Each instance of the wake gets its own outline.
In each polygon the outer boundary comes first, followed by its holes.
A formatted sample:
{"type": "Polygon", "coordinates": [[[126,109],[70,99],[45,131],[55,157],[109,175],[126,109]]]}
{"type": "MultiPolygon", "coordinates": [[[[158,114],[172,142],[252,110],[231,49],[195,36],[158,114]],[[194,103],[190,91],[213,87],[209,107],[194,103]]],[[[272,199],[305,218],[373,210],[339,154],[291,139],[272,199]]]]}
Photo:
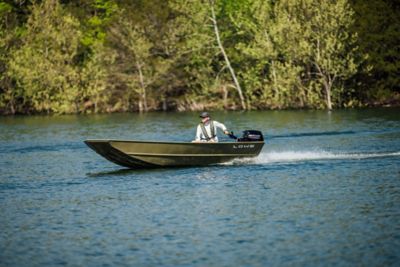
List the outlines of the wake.
{"type": "Polygon", "coordinates": [[[279,152],[273,151],[271,152],[267,152],[261,153],[257,158],[236,159],[232,161],[224,164],[232,165],[245,164],[259,164],[282,163],[292,163],[308,161],[314,161],[337,160],[358,160],[374,158],[393,157],[400,157],[400,152],[364,153],[336,153],[324,151],[283,151],[279,152]]]}

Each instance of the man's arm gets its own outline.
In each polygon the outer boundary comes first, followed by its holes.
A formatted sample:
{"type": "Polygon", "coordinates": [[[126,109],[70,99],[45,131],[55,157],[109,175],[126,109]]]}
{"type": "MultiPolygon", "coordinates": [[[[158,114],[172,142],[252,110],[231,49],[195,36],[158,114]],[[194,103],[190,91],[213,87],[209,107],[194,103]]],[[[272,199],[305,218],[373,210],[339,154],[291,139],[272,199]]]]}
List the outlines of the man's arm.
{"type": "Polygon", "coordinates": [[[214,120],[214,125],[218,128],[222,130],[224,133],[225,134],[229,134],[225,125],[219,122],[215,121],[214,120]]]}
{"type": "Polygon", "coordinates": [[[196,132],[195,141],[200,141],[201,139],[201,128],[198,124],[196,132]]]}

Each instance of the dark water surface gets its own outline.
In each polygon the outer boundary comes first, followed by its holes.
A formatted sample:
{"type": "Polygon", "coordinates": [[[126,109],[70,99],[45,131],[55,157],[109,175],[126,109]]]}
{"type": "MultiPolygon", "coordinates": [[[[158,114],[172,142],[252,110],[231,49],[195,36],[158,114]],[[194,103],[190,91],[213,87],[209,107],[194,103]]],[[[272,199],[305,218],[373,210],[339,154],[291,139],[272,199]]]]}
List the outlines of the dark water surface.
{"type": "Polygon", "coordinates": [[[134,171],[124,169],[105,160],[84,145],[83,140],[97,138],[191,141],[198,121],[197,113],[166,113],[44,117],[0,117],[0,266],[275,266],[400,266],[400,109],[370,109],[327,112],[323,111],[235,112],[215,113],[215,118],[236,132],[246,129],[260,129],[266,134],[267,142],[259,157],[252,160],[239,160],[219,166],[134,171]]]}

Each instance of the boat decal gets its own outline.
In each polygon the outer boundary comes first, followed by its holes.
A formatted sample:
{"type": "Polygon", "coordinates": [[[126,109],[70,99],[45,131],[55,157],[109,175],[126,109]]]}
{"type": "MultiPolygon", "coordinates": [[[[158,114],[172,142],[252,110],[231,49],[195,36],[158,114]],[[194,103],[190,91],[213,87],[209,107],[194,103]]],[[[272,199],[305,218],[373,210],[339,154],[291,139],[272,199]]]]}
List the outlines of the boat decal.
{"type": "Polygon", "coordinates": [[[239,149],[250,148],[254,148],[254,145],[252,144],[247,144],[249,145],[245,144],[234,144],[233,147],[235,149],[239,149]]]}

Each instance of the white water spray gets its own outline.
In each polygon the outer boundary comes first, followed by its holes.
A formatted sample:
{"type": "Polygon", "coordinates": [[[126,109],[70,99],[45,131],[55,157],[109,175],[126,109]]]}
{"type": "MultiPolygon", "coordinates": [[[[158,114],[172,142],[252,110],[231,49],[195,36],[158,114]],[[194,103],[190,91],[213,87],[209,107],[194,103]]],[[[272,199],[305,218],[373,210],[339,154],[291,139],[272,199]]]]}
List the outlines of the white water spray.
{"type": "Polygon", "coordinates": [[[350,160],[359,160],[372,158],[391,157],[400,157],[400,152],[378,153],[336,153],[324,151],[282,151],[280,152],[272,151],[261,153],[257,158],[236,159],[225,164],[234,164],[232,165],[241,164],[259,164],[282,163],[291,163],[307,161],[337,160],[345,159],[350,160]]]}

